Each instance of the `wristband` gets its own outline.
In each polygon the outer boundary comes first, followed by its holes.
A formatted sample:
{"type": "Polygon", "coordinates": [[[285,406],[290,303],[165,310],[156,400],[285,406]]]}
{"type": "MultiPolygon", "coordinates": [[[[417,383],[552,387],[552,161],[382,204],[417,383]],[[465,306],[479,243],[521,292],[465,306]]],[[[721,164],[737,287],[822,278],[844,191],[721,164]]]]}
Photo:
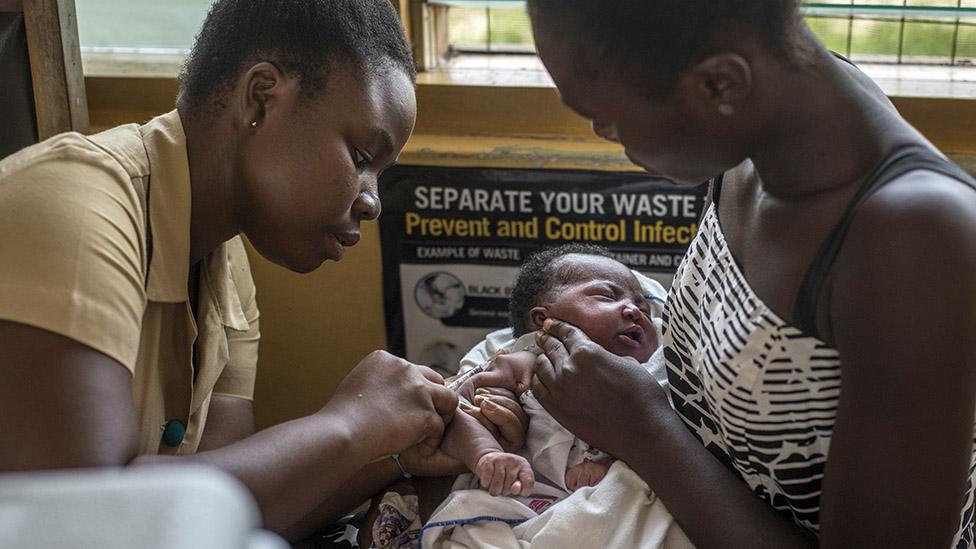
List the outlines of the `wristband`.
{"type": "Polygon", "coordinates": [[[404,479],[411,479],[414,475],[405,469],[400,460],[400,453],[396,453],[391,456],[394,461],[400,470],[404,479]]]}

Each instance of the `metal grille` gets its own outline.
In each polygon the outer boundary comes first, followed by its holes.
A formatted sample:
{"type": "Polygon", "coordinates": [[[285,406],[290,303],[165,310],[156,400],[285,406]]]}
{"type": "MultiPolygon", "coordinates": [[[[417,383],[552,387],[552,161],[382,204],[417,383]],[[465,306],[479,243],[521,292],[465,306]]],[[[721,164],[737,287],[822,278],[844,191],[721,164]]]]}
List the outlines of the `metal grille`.
{"type": "MultiPolygon", "coordinates": [[[[855,2],[851,0],[829,0],[825,2],[805,2],[800,7],[809,28],[831,49],[845,55],[857,62],[898,64],[970,66],[976,64],[976,0],[878,0],[874,3],[855,2]]],[[[455,53],[534,53],[530,26],[523,2],[516,0],[433,0],[429,3],[450,6],[448,28],[449,51],[455,53]]]]}
{"type": "Polygon", "coordinates": [[[970,66],[976,63],[976,0],[895,0],[882,4],[867,4],[851,2],[807,3],[802,5],[807,25],[830,49],[844,54],[857,62],[922,65],[939,65],[970,66]]]}
{"type": "Polygon", "coordinates": [[[535,54],[529,18],[524,7],[455,7],[448,8],[448,35],[449,51],[453,53],[514,53],[535,54]]]}

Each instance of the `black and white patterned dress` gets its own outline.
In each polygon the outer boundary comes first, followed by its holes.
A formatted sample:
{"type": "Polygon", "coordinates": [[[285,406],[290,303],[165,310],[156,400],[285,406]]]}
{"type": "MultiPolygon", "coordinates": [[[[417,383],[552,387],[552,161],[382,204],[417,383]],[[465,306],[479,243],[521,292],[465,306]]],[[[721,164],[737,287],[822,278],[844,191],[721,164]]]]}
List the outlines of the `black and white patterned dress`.
{"type": "MultiPolygon", "coordinates": [[[[841,389],[841,364],[837,350],[780,319],[755,295],[735,262],[722,234],[714,205],[703,216],[699,232],[678,269],[665,308],[664,346],[674,407],[694,435],[719,459],[736,472],[758,496],[775,508],[792,516],[794,521],[816,533],[819,529],[819,506],[821,486],[841,389]]],[[[953,545],[960,548],[973,547],[973,492],[976,455],[974,451],[960,523],[953,545]]]]}

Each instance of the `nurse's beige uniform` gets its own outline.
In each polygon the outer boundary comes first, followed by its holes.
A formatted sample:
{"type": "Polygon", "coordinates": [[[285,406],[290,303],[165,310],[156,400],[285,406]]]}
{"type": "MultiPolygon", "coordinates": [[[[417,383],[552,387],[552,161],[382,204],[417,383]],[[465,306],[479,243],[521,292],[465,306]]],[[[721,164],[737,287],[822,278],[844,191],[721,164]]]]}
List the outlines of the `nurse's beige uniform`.
{"type": "Polygon", "coordinates": [[[190,238],[190,184],[185,136],[179,114],[174,110],[141,126],[130,124],[87,137],[76,133],[61,134],[0,161],[0,319],[26,324],[66,336],[108,356],[133,373],[132,391],[139,422],[139,453],[184,454],[195,452],[205,428],[209,405],[213,394],[248,399],[253,397],[259,335],[255,290],[243,244],[239,236],[221,245],[200,263],[197,314],[193,313],[188,292],[190,238]]]}

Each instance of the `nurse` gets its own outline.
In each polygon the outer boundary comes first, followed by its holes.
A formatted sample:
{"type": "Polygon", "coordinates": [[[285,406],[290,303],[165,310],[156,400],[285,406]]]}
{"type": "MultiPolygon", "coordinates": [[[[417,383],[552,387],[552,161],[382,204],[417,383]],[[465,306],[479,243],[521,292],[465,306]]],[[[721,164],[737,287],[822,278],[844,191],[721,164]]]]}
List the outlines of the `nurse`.
{"type": "Polygon", "coordinates": [[[604,351],[575,327],[551,321],[539,341],[548,356],[536,363],[535,395],[559,422],[588,442],[624,460],[650,485],[697,547],[973,547],[974,416],[976,394],[976,184],[906,123],[867,79],[825,50],[802,23],[795,0],[624,0],[614,2],[528,0],[537,48],[566,105],[591,120],[596,133],[622,143],[633,162],[684,185],[719,178],[699,231],[677,273],[665,310],[664,344],[674,410],[652,377],[604,351]]]}
{"type": "MultiPolygon", "coordinates": [[[[240,234],[246,236],[263,256],[291,270],[308,273],[327,260],[337,261],[360,239],[360,223],[380,215],[377,176],[397,158],[415,123],[414,66],[398,17],[388,0],[220,1],[212,7],[181,75],[177,108],[141,126],[127,125],[95,135],[63,134],[0,161],[0,430],[8,441],[0,453],[0,471],[112,466],[146,463],[204,463],[225,469],[242,480],[258,500],[267,527],[295,539],[353,507],[402,474],[391,454],[402,452],[401,463],[416,474],[444,473],[458,466],[434,450],[458,403],[437,374],[380,351],[363,358],[319,412],[254,434],[252,403],[259,333],[255,291],[240,234]]],[[[522,433],[508,412],[496,410],[490,417],[516,440],[522,433]]]]}

